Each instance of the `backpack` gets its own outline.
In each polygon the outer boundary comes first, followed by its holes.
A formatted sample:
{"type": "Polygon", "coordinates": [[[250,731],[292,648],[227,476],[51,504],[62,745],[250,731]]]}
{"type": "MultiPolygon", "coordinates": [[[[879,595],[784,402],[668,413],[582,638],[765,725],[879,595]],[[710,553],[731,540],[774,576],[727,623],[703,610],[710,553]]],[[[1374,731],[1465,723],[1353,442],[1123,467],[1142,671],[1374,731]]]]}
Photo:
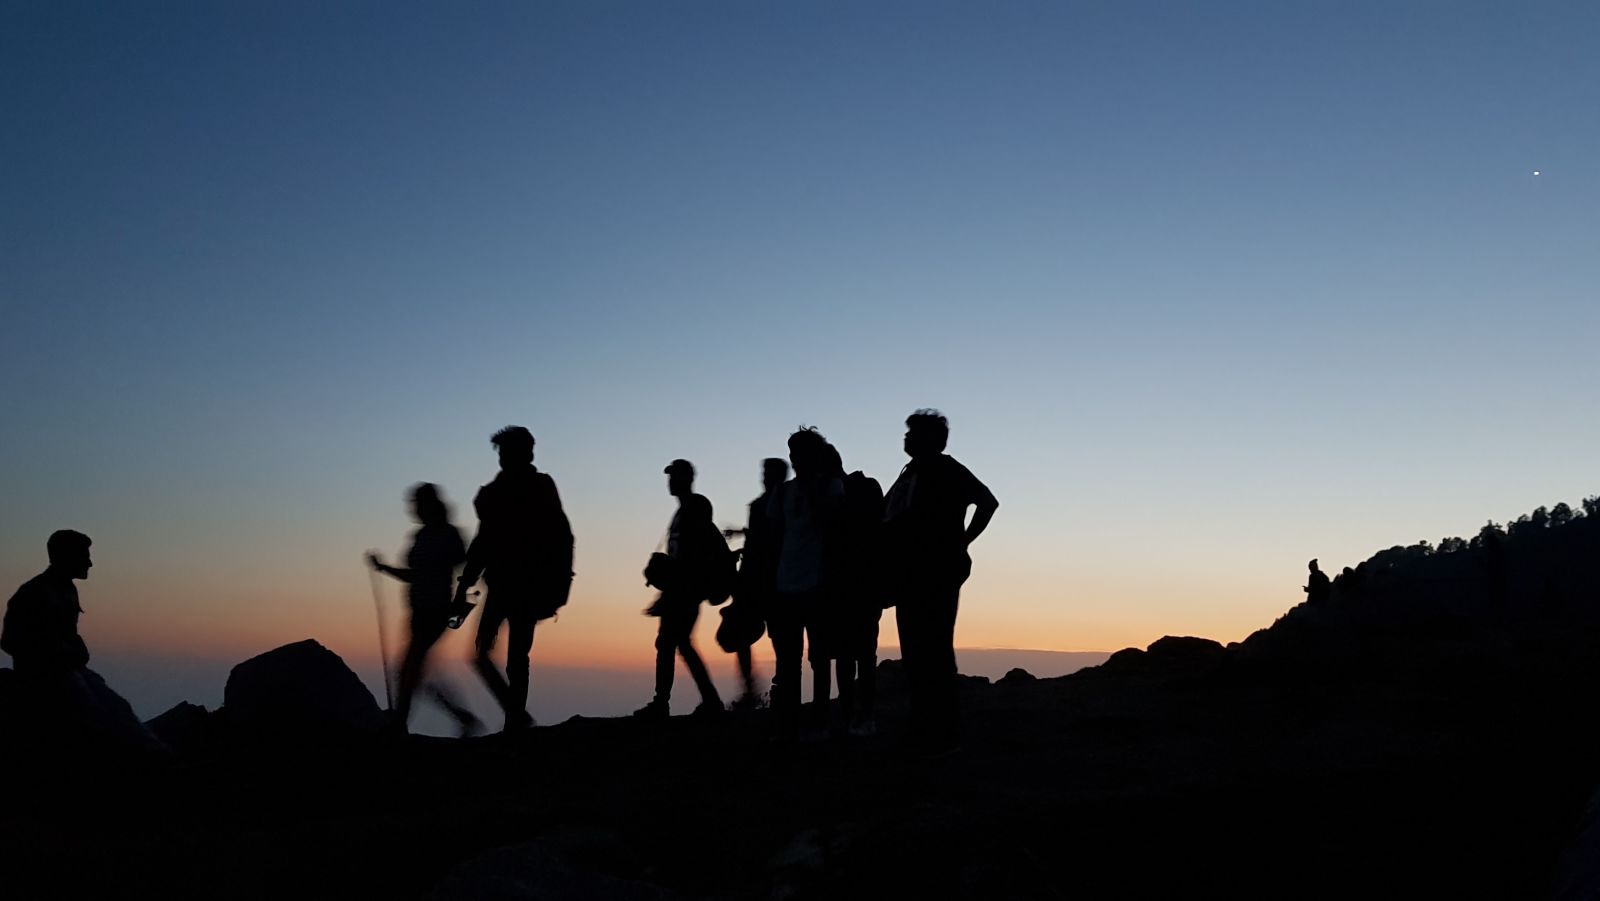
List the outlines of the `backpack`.
{"type": "Polygon", "coordinates": [[[711,533],[714,538],[707,538],[708,549],[703,576],[703,586],[706,593],[705,600],[715,607],[724,603],[733,595],[738,577],[738,552],[731,550],[721,531],[713,526],[711,533]]]}

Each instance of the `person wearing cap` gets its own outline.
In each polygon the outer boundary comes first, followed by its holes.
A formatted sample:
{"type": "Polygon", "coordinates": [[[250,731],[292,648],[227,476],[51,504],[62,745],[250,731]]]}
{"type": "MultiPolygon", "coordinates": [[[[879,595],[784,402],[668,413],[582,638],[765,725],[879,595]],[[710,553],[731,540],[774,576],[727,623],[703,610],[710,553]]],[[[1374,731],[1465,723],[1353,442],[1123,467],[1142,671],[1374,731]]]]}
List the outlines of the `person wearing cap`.
{"type": "Polygon", "coordinates": [[[480,526],[467,551],[465,566],[457,584],[454,603],[457,610],[466,608],[468,590],[482,578],[488,591],[476,634],[475,667],[505,711],[505,732],[533,725],[526,708],[529,683],[529,659],[536,622],[553,616],[567,601],[572,579],[573,535],[553,479],[533,466],[535,439],[527,428],[510,425],[490,437],[502,468],[492,481],[482,487],[473,500],[480,526]],[[490,657],[503,625],[508,630],[507,667],[503,675],[490,657]]]}
{"type": "Polygon", "coordinates": [[[693,644],[692,637],[713,555],[726,547],[715,524],[710,500],[692,490],[696,471],[690,461],[676,458],[665,469],[669,494],[680,502],[668,529],[665,554],[674,562],[671,578],[661,588],[660,598],[646,611],[659,618],[656,646],[654,699],[634,713],[636,717],[663,718],[670,715],[670,697],[675,677],[676,657],[681,656],[700,693],[701,702],[694,711],[697,715],[720,713],[724,708],[706,667],[693,644]]]}

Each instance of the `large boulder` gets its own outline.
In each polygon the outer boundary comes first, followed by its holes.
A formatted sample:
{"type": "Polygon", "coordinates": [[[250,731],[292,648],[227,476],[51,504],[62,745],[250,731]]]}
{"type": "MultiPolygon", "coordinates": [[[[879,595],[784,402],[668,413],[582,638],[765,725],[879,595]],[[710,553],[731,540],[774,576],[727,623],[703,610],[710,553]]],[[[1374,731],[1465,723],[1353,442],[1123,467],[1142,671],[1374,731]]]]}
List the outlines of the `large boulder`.
{"type": "Polygon", "coordinates": [[[996,684],[1003,686],[1012,686],[1036,683],[1039,679],[1025,669],[1018,667],[1010,670],[1001,677],[996,684]]]}
{"type": "Polygon", "coordinates": [[[377,731],[383,726],[384,714],[369,690],[341,658],[314,640],[309,639],[283,646],[240,663],[230,673],[224,689],[223,713],[230,730],[269,734],[289,738],[308,732],[327,734],[357,734],[377,731]]]}
{"type": "Polygon", "coordinates": [[[1166,636],[1149,645],[1147,649],[1127,648],[1115,653],[1102,665],[1084,671],[1101,676],[1124,676],[1159,680],[1204,675],[1219,665],[1227,655],[1227,650],[1218,642],[1204,638],[1184,636],[1166,636]]]}

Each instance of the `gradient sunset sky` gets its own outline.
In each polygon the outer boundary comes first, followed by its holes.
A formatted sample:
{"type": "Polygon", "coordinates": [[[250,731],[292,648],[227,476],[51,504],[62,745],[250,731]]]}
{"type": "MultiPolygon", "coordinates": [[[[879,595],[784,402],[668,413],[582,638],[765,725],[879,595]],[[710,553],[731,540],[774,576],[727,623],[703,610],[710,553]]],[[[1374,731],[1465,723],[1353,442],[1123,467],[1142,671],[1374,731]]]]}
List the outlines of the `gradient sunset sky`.
{"type": "Polygon", "coordinates": [[[400,551],[409,527],[402,495],[417,480],[440,482],[470,537],[472,494],[496,469],[488,435],[507,423],[527,424],[563,494],[579,543],[573,602],[535,641],[536,667],[648,665],[653,635],[640,570],[674,510],[660,469],[675,456],[694,460],[720,523],[742,525],[760,465],[798,424],[812,424],[885,487],[896,477],[905,414],[932,405],[951,417],[951,449],[1002,501],[962,600],[961,646],[1104,651],[1180,633],[1237,641],[1298,601],[1308,557],[1335,571],[1383,547],[1444,537],[1598,491],[1594,356],[1600,325],[1600,8],[1591,3],[1315,2],[1281,3],[7,3],[0,7],[0,497],[0,582],[7,591],[42,568],[48,532],[77,527],[96,540],[82,629],[94,652],[233,660],[309,635],[351,658],[372,654],[373,612],[362,550],[400,551]]]}

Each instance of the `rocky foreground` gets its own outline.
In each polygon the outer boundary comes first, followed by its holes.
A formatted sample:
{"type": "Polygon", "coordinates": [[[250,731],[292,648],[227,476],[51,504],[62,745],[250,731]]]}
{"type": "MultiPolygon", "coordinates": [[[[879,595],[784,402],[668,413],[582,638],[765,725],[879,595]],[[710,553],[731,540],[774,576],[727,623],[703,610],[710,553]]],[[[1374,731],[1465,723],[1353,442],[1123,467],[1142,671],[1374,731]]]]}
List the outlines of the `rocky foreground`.
{"type": "Polygon", "coordinates": [[[882,664],[883,733],[851,741],[775,742],[765,712],[659,723],[580,719],[511,736],[453,740],[385,735],[370,696],[331,654],[308,642],[276,653],[314,663],[296,675],[235,672],[223,711],[180,707],[151,724],[175,751],[136,759],[48,755],[11,748],[0,829],[0,893],[9,898],[120,895],[174,897],[618,898],[1063,897],[1589,897],[1583,807],[1600,779],[1600,731],[1594,727],[1600,629],[1576,621],[1422,622],[1383,626],[1338,611],[1301,608],[1239,645],[1170,637],[1065,678],[965,680],[966,742],[960,754],[924,760],[896,743],[902,688],[897,663],[882,664]]]}

